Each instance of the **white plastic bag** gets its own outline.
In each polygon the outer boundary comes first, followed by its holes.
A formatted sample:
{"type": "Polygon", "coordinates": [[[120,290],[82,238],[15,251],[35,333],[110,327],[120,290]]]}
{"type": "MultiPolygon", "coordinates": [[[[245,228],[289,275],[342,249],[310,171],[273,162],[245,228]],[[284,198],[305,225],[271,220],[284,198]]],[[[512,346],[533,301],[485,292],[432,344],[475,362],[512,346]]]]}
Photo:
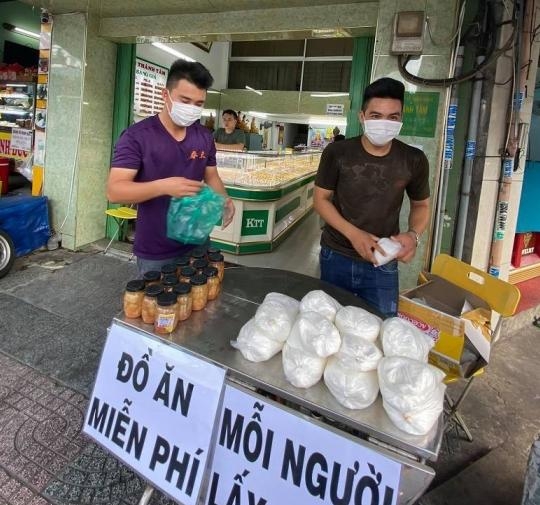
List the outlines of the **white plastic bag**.
{"type": "Polygon", "coordinates": [[[429,351],[433,347],[434,343],[433,339],[409,322],[398,317],[387,318],[382,324],[381,331],[381,339],[385,357],[400,356],[406,357],[427,363],[429,351]]]}
{"type": "Polygon", "coordinates": [[[320,380],[323,375],[327,359],[307,355],[304,350],[293,347],[286,342],[282,351],[282,360],[284,373],[287,380],[294,386],[300,388],[308,388],[316,384],[320,380]]]}
{"type": "Polygon", "coordinates": [[[348,408],[353,409],[361,409],[366,408],[374,402],[377,397],[379,390],[377,374],[375,370],[364,372],[358,371],[345,360],[340,359],[339,355],[329,358],[324,373],[324,381],[329,390],[339,403],[348,408]]]}
{"type": "Polygon", "coordinates": [[[382,352],[375,342],[371,342],[354,334],[348,333],[341,333],[342,344],[339,351],[336,356],[343,360],[354,362],[356,369],[361,372],[376,370],[379,362],[383,356],[382,352]]]}
{"type": "Polygon", "coordinates": [[[391,420],[399,429],[414,435],[424,435],[428,433],[436,422],[443,409],[445,386],[442,382],[446,374],[435,367],[419,361],[404,357],[385,357],[380,362],[378,368],[379,384],[385,410],[391,420]]]}
{"type": "Polygon", "coordinates": [[[279,302],[283,305],[290,316],[295,319],[299,311],[300,306],[300,302],[294,298],[284,294],[276,292],[270,292],[264,297],[263,304],[269,301],[279,302]]]}
{"type": "Polygon", "coordinates": [[[400,251],[402,246],[399,242],[390,238],[384,237],[379,239],[377,243],[384,251],[386,255],[383,255],[377,250],[374,251],[374,255],[375,261],[374,266],[378,267],[384,265],[389,262],[396,258],[400,251]]]}
{"type": "Polygon", "coordinates": [[[294,316],[290,312],[283,304],[277,301],[268,300],[262,303],[258,308],[254,317],[259,327],[265,331],[268,335],[272,339],[282,343],[286,341],[289,335],[295,320],[294,316]]]}
{"type": "Polygon", "coordinates": [[[292,328],[287,342],[292,346],[303,351],[308,355],[315,357],[326,358],[339,351],[341,344],[341,337],[336,327],[329,320],[319,313],[313,312],[304,312],[299,314],[292,328]]]}
{"type": "Polygon", "coordinates": [[[316,312],[322,315],[332,322],[334,322],[337,313],[341,306],[335,299],[323,291],[321,290],[314,290],[307,293],[302,299],[300,303],[300,312],[316,312]]]}
{"type": "Polygon", "coordinates": [[[336,313],[335,324],[340,333],[345,333],[354,334],[369,341],[374,342],[378,337],[382,321],[381,319],[363,308],[351,306],[347,306],[342,308],[336,313]]]}
{"type": "Polygon", "coordinates": [[[282,349],[283,343],[270,338],[263,329],[259,327],[254,318],[252,318],[242,327],[236,340],[230,342],[232,346],[240,351],[247,360],[255,362],[262,362],[270,359],[282,349]]]}

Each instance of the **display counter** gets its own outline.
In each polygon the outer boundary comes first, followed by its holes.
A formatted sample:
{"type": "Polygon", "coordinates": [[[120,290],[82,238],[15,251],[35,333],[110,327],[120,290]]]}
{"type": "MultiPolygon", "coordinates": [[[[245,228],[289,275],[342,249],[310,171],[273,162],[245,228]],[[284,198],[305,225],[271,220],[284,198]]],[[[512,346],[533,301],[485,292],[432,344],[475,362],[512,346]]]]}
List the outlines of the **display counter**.
{"type": "Polygon", "coordinates": [[[309,214],[313,204],[314,179],[320,160],[320,151],[306,152],[283,155],[272,153],[237,153],[221,151],[217,153],[217,168],[229,195],[234,201],[236,212],[233,222],[224,230],[218,225],[214,229],[211,235],[212,242],[226,252],[237,254],[246,254],[260,252],[268,252],[285,239],[289,232],[309,214]]]}
{"type": "MultiPolygon", "coordinates": [[[[383,407],[380,396],[370,407],[360,410],[347,409],[337,402],[322,381],[308,389],[295,388],[284,378],[281,353],[266,362],[256,363],[248,361],[230,345],[230,341],[236,338],[241,328],[254,314],[259,305],[269,291],[276,291],[301,299],[309,290],[322,289],[344,305],[352,305],[367,308],[360,299],[345,291],[314,278],[282,270],[242,267],[231,267],[226,270],[222,293],[218,299],[208,304],[204,310],[193,313],[189,319],[180,323],[179,327],[164,340],[188,353],[225,369],[228,383],[258,395],[268,401],[276,402],[280,408],[291,409],[311,421],[354,440],[402,466],[397,504],[414,503],[425,490],[435,475],[433,470],[424,462],[437,459],[443,432],[443,416],[426,436],[414,436],[399,430],[389,419],[383,407]]],[[[117,321],[136,332],[163,339],[153,332],[153,327],[136,320],[120,317],[117,321]]]]}

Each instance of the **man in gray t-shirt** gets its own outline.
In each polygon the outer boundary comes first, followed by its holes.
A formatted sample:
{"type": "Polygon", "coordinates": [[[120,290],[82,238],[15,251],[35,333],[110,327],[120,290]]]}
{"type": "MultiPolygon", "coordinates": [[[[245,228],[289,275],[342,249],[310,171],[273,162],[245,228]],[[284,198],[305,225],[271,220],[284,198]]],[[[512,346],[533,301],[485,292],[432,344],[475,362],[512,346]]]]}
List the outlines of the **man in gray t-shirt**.
{"type": "Polygon", "coordinates": [[[238,121],[238,115],[234,110],[228,109],[223,112],[222,119],[223,127],[218,129],[214,134],[214,138],[216,146],[216,149],[220,150],[239,151],[243,151],[246,141],[244,131],[236,128],[238,121]]]}

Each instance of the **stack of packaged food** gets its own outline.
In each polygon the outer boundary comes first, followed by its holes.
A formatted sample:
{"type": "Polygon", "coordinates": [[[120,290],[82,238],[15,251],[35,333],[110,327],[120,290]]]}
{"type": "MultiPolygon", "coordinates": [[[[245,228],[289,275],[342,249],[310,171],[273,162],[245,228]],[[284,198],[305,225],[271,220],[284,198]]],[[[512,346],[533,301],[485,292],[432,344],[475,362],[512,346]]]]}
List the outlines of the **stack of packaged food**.
{"type": "Polygon", "coordinates": [[[123,309],[126,317],[132,319],[141,318],[144,323],[153,325],[155,333],[162,334],[168,334],[174,331],[179,323],[188,319],[193,311],[203,310],[209,301],[215,300],[219,296],[224,276],[224,258],[219,249],[202,247],[193,249],[190,256],[181,257],[173,264],[164,265],[160,271],[150,271],[145,273],[142,279],[131,280],[126,285],[123,298],[123,309]]]}

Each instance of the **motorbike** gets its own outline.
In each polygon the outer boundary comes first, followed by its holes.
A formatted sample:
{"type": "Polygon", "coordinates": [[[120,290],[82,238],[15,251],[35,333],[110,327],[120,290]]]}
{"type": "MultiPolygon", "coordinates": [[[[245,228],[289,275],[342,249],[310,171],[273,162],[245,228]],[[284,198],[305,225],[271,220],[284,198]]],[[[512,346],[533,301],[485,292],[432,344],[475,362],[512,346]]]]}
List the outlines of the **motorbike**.
{"type": "Polygon", "coordinates": [[[0,278],[1,278],[8,274],[12,267],[15,260],[15,247],[13,242],[10,236],[4,231],[0,229],[0,278]]]}

